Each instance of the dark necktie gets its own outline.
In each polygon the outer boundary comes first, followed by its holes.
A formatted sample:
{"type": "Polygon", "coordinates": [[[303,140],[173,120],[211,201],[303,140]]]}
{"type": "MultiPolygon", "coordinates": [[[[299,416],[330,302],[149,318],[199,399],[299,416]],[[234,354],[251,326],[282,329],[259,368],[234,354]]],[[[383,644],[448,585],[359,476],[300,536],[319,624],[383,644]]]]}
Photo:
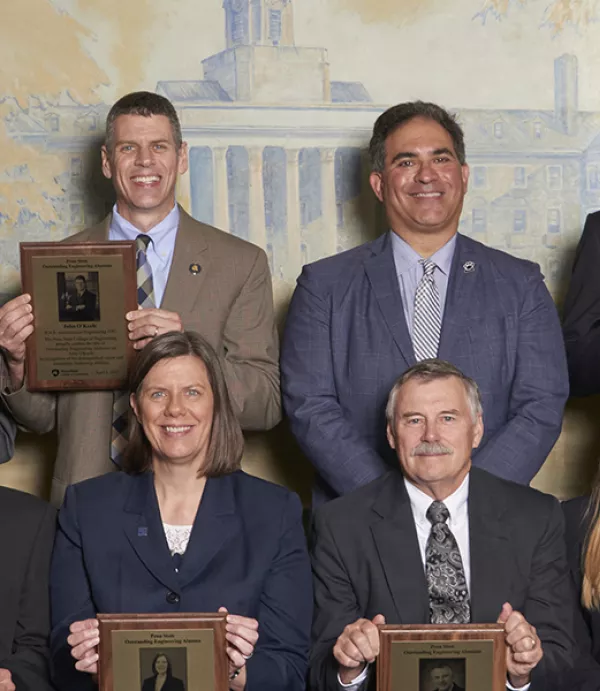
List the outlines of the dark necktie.
{"type": "MultiPolygon", "coordinates": [[[[120,390],[114,391],[110,454],[114,464],[121,465],[122,456],[128,440],[129,395],[127,391],[120,390]]],[[[147,255],[147,249],[151,238],[145,234],[139,234],[136,239],[136,257],[138,296],[138,304],[145,309],[154,308],[155,304],[152,270],[147,255]]]]}
{"type": "Polygon", "coordinates": [[[430,608],[430,622],[434,624],[465,624],[470,622],[470,599],[461,555],[455,538],[446,522],[449,517],[449,511],[443,502],[433,501],[427,511],[426,515],[432,526],[426,547],[426,574],[428,587],[430,608]]]}

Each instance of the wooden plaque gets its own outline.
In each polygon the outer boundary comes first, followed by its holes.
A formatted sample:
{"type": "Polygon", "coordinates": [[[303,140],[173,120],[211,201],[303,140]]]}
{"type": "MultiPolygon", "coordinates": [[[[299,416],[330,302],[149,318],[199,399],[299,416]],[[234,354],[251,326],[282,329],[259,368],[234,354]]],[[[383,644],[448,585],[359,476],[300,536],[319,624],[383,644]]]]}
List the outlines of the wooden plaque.
{"type": "Polygon", "coordinates": [[[26,370],[27,388],[31,391],[64,390],[108,390],[125,388],[128,367],[135,352],[129,339],[125,313],[137,309],[136,252],[134,242],[73,243],[20,243],[23,292],[31,295],[35,329],[26,345],[26,370]]]}
{"type": "Polygon", "coordinates": [[[505,691],[507,678],[505,633],[503,626],[496,624],[472,625],[380,625],[380,652],[377,662],[377,691],[435,691],[439,688],[450,688],[449,677],[457,688],[466,691],[505,691]]]}
{"type": "Polygon", "coordinates": [[[226,613],[191,613],[171,614],[98,614],[100,640],[99,649],[99,691],[144,691],[155,688],[154,675],[168,668],[174,684],[182,691],[229,691],[228,663],[225,633],[226,613]]]}

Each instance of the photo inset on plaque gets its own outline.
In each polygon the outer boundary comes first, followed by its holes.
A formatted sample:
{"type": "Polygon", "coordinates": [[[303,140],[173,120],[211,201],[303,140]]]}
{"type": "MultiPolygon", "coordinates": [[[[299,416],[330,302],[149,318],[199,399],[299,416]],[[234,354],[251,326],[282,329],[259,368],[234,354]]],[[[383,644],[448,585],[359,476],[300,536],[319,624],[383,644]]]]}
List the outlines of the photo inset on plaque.
{"type": "Polygon", "coordinates": [[[58,307],[58,318],[60,322],[88,322],[100,320],[99,280],[97,271],[89,271],[80,273],[60,271],[56,273],[57,281],[58,307]]]}
{"type": "Polygon", "coordinates": [[[163,691],[188,691],[187,678],[187,650],[185,646],[180,647],[140,648],[139,652],[141,679],[140,691],[155,691],[159,689],[163,691]]]}
{"type": "Polygon", "coordinates": [[[466,672],[466,662],[465,658],[438,658],[428,659],[422,658],[419,662],[419,691],[467,691],[465,678],[466,672]]]}

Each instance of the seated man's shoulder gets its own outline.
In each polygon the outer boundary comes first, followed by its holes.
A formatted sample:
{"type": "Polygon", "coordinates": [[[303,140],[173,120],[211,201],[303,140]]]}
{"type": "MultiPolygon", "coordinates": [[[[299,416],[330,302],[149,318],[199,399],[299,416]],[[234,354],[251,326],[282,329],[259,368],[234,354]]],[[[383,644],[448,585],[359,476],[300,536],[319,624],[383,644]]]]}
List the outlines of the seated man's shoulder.
{"type": "Polygon", "coordinates": [[[2,486],[0,489],[0,510],[4,516],[10,516],[10,520],[21,521],[27,518],[34,520],[39,520],[48,513],[53,513],[56,511],[47,502],[40,498],[25,492],[2,486]]]}

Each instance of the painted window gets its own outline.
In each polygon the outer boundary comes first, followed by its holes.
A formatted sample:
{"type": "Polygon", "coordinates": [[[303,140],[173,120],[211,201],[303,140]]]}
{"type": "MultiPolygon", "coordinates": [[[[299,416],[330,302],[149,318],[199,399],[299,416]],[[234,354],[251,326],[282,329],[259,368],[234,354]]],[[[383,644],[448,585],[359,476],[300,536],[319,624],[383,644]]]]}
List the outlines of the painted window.
{"type": "Polygon", "coordinates": [[[513,217],[513,233],[524,233],[527,228],[527,214],[526,210],[515,210],[513,217]]]}
{"type": "Polygon", "coordinates": [[[472,233],[481,233],[486,232],[487,226],[487,213],[486,209],[476,208],[472,210],[472,233]]]}
{"type": "Polygon", "coordinates": [[[592,164],[587,166],[587,184],[588,190],[600,190],[600,170],[597,164],[592,164]]]}
{"type": "Polygon", "coordinates": [[[473,183],[475,188],[485,188],[487,185],[487,168],[484,166],[473,166],[473,183]]]}
{"type": "Polygon", "coordinates": [[[547,210],[547,232],[553,234],[560,233],[561,219],[561,214],[560,209],[552,208],[547,210]]]}
{"type": "Polygon", "coordinates": [[[493,128],[494,137],[497,138],[502,138],[504,135],[504,127],[502,122],[499,121],[494,123],[493,128]]]}
{"type": "Polygon", "coordinates": [[[514,168],[514,188],[527,188],[527,181],[526,170],[524,166],[518,166],[514,168]]]}
{"type": "Polygon", "coordinates": [[[563,171],[561,165],[549,165],[546,169],[547,185],[550,190],[558,190],[562,189],[563,183],[563,171]]]}
{"type": "Polygon", "coordinates": [[[269,38],[274,45],[279,45],[281,40],[282,28],[282,19],[280,10],[269,10],[269,38]]]}

